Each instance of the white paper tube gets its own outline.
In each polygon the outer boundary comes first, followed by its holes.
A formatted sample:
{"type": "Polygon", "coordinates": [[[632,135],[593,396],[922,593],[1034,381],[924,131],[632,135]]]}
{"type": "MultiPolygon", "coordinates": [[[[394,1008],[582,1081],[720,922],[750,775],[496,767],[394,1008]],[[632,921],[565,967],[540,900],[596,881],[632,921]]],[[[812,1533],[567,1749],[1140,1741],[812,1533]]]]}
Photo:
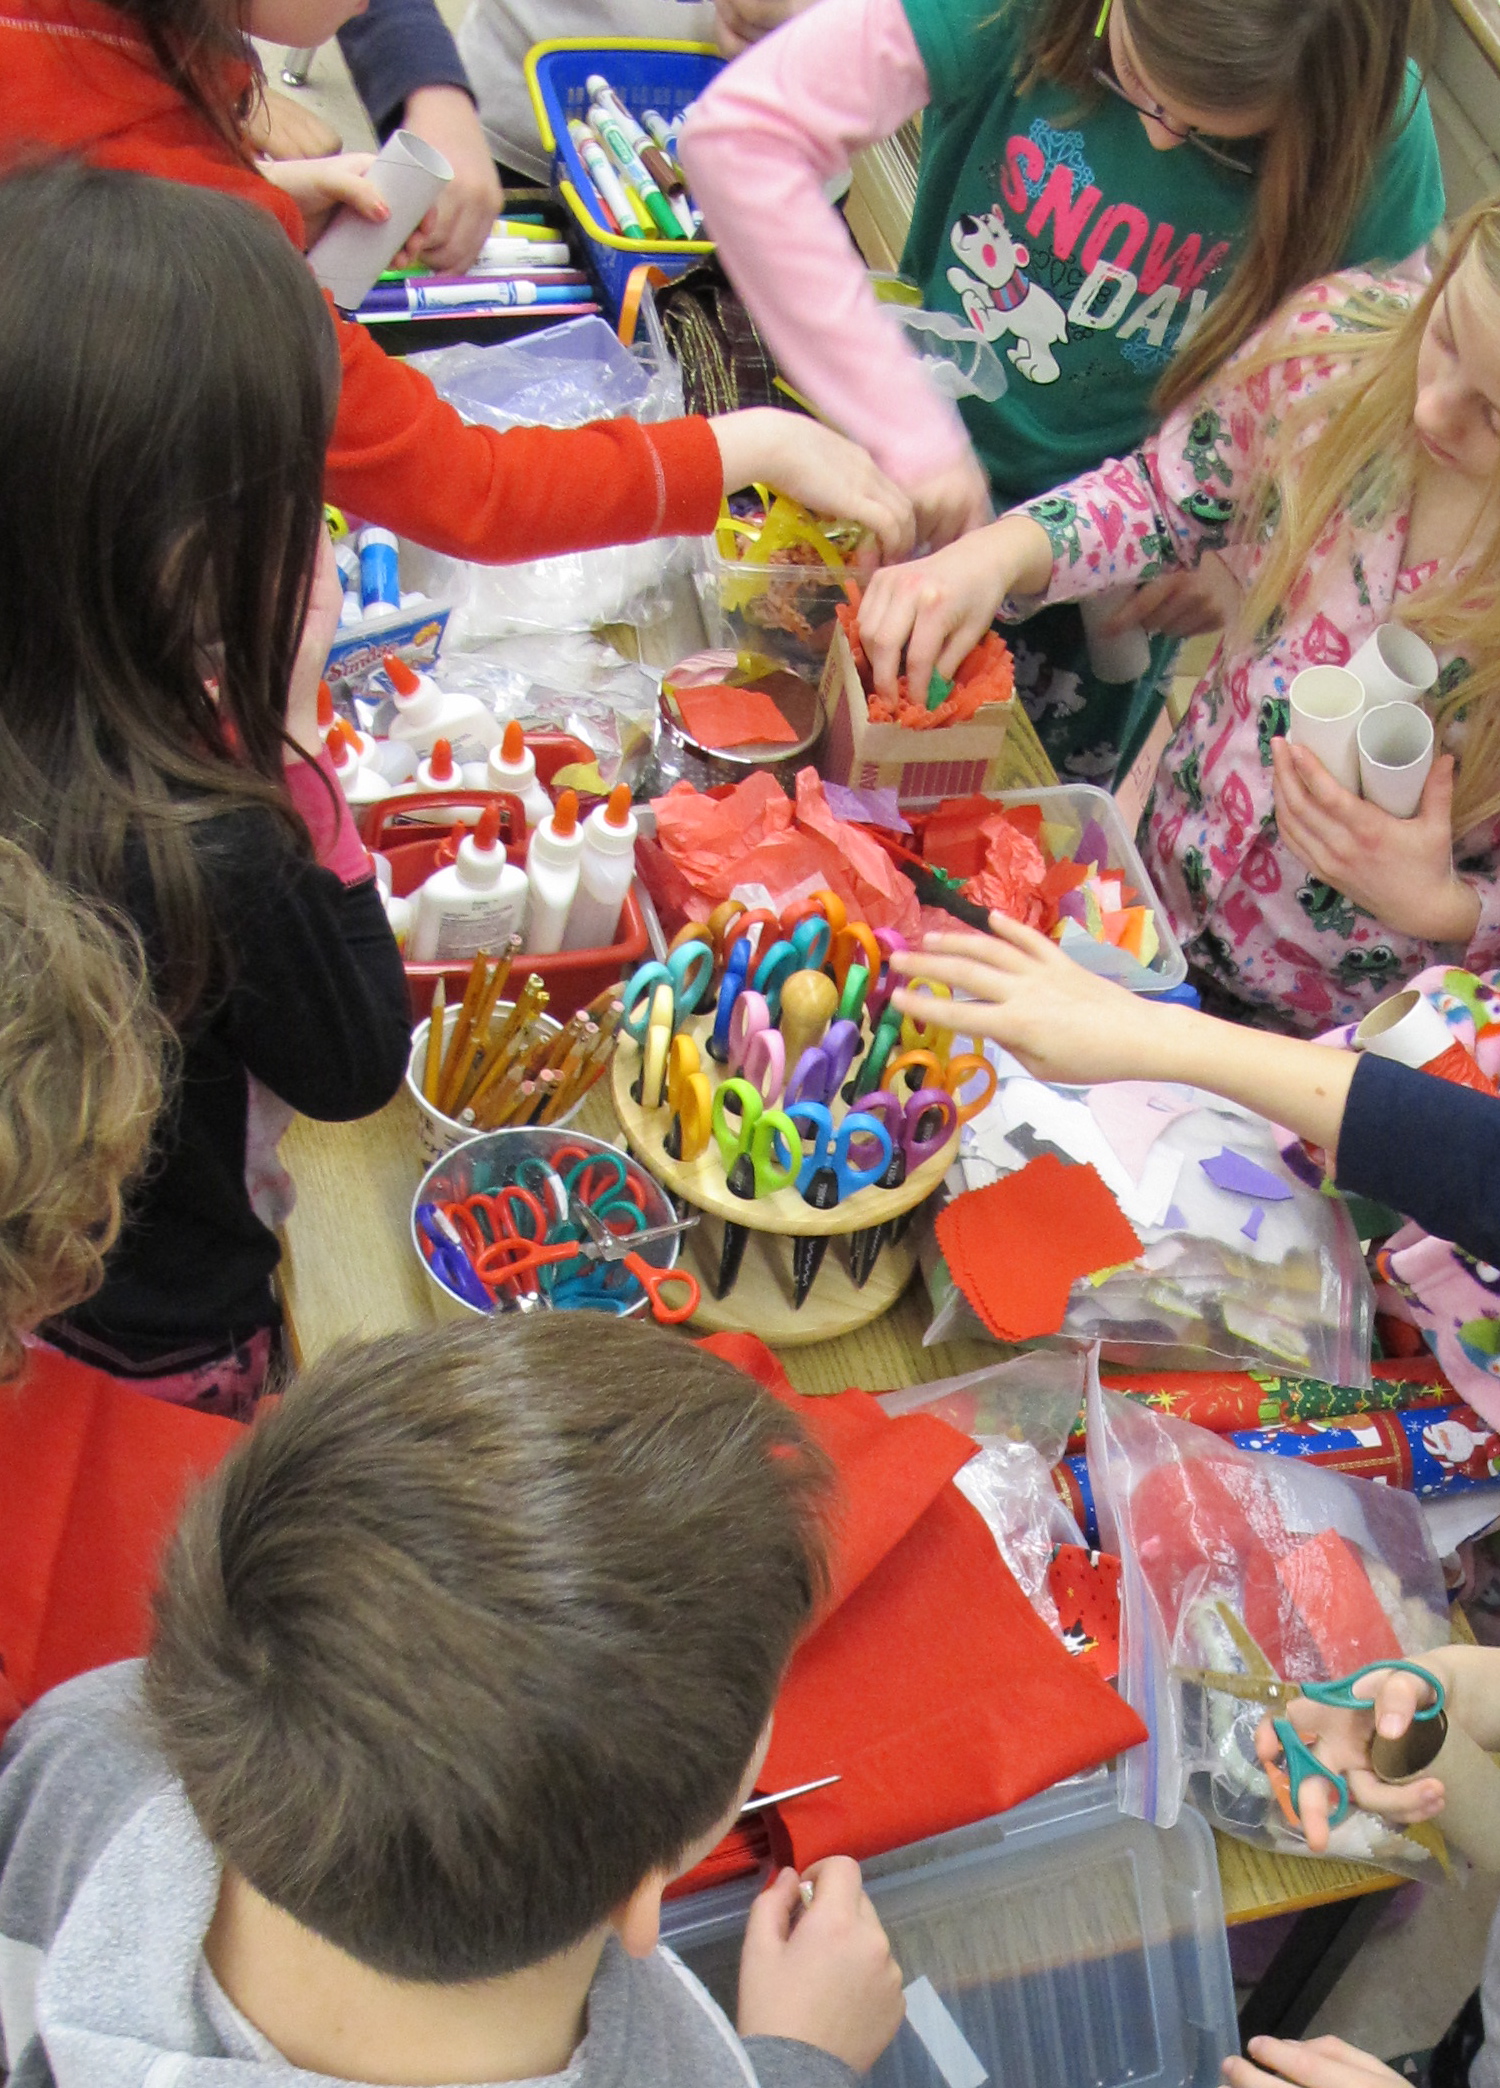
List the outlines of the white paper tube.
{"type": "Polygon", "coordinates": [[[1405,1784],[1430,1775],[1444,1784],[1445,1804],[1435,1823],[1449,1840],[1482,1871],[1500,1872],[1500,1765],[1442,1712],[1435,1719],[1414,1721],[1397,1741],[1374,1735],[1370,1744],[1371,1767],[1378,1778],[1385,1783],[1405,1784]]]}
{"type": "Polygon", "coordinates": [[[1357,793],[1360,787],[1356,733],[1364,701],[1364,688],[1356,676],[1344,668],[1319,666],[1300,672],[1291,683],[1289,736],[1290,743],[1308,748],[1342,787],[1357,793]]]}
{"type": "Polygon", "coordinates": [[[1079,601],[1090,667],[1099,681],[1108,684],[1135,683],[1148,671],[1150,664],[1150,647],[1147,633],[1137,625],[1116,634],[1102,628],[1116,612],[1128,602],[1136,590],[1126,585],[1079,601]]]}
{"type": "Polygon", "coordinates": [[[1400,700],[1364,712],[1356,734],[1361,787],[1364,798],[1400,819],[1415,816],[1434,755],[1434,734],[1431,719],[1417,704],[1400,700]]]}
{"type": "Polygon", "coordinates": [[[1439,667],[1433,652],[1417,634],[1395,623],[1381,624],[1359,648],[1347,666],[1358,677],[1365,688],[1365,709],[1370,710],[1387,704],[1418,701],[1437,682],[1439,667]]]}
{"type": "Polygon", "coordinates": [[[355,310],[453,178],[453,170],[445,158],[413,133],[399,129],[387,140],[367,174],[391,209],[390,219],[378,225],[345,205],[309,252],[308,258],[317,282],[329,291],[340,310],[355,310]]]}
{"type": "Polygon", "coordinates": [[[1376,1005],[1361,1021],[1354,1032],[1354,1047],[1419,1070],[1444,1054],[1455,1040],[1455,1034],[1419,988],[1407,988],[1376,1005]]]}

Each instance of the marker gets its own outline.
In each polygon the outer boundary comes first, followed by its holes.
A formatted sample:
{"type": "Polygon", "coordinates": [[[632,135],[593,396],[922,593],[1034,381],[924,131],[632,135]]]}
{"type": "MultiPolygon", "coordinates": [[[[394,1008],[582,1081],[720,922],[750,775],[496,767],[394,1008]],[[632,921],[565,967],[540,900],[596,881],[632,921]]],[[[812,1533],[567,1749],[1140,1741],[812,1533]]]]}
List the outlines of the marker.
{"type": "Polygon", "coordinates": [[[643,165],[626,132],[609,109],[596,101],[591,109],[591,125],[622,177],[628,195],[634,189],[649,214],[647,224],[653,221],[664,238],[675,241],[683,238],[682,229],[668,202],[647,168],[643,165]]]}
{"type": "Polygon", "coordinates": [[[632,212],[621,184],[602,146],[586,125],[574,118],[568,125],[569,135],[601,199],[625,237],[641,239],[647,236],[632,212]]]}
{"type": "Polygon", "coordinates": [[[677,173],[680,186],[686,187],[686,181],[675,153],[673,133],[661,115],[655,110],[647,110],[642,113],[641,122],[658,148],[672,163],[677,173]]]}
{"type": "Polygon", "coordinates": [[[556,282],[490,278],[471,284],[428,286],[410,280],[400,285],[376,285],[358,311],[378,316],[504,308],[540,304],[568,304],[580,301],[580,281],[556,282]]]}
{"type": "Polygon", "coordinates": [[[471,272],[476,273],[507,263],[521,262],[530,265],[569,265],[571,257],[565,241],[506,237],[487,239],[471,272]]]}
{"type": "Polygon", "coordinates": [[[491,237],[518,238],[549,241],[556,238],[556,233],[539,213],[535,215],[503,216],[495,218],[491,237]]]}

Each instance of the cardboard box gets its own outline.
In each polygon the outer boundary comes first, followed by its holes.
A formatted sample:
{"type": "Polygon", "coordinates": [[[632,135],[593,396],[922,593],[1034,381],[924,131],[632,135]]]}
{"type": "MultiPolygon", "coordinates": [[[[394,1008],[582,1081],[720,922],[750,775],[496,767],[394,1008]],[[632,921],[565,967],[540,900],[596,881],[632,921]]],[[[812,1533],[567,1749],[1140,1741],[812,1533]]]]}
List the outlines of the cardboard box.
{"type": "Polygon", "coordinates": [[[953,796],[1050,787],[1058,783],[1054,769],[1019,700],[986,706],[968,722],[926,731],[871,721],[863,688],[846,638],[841,630],[835,634],[821,684],[823,708],[828,724],[820,768],[825,779],[859,789],[895,788],[902,804],[929,803],[953,796]]]}

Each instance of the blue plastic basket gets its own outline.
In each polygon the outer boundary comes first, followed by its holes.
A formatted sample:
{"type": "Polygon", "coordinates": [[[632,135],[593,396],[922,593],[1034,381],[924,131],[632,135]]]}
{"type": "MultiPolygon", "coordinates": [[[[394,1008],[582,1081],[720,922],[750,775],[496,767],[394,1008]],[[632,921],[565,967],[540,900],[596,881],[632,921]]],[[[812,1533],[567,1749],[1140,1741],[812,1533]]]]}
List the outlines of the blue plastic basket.
{"type": "Polygon", "coordinates": [[[593,212],[594,186],[568,134],[568,121],[587,117],[589,103],[586,82],[590,74],[603,74],[624,106],[636,116],[652,108],[669,121],[703,92],[725,63],[711,46],[688,41],[660,43],[637,39],[565,39],[540,43],[528,53],[525,69],[542,142],[552,154],[554,187],[576,221],[611,315],[618,317],[632,271],[645,262],[674,277],[714,249],[711,241],[631,239],[609,231],[593,212]]]}

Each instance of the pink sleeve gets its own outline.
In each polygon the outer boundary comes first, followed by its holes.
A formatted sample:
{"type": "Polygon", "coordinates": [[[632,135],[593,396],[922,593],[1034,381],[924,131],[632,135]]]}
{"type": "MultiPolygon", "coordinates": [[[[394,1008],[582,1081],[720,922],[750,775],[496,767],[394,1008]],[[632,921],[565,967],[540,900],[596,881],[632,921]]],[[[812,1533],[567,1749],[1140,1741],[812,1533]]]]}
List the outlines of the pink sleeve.
{"type": "Polygon", "coordinates": [[[309,829],[317,862],[334,873],[345,885],[357,884],[374,875],[374,864],[357,831],[330,759],[324,749],[315,763],[292,757],[285,764],[285,780],[291,801],[309,829]]]}
{"type": "Polygon", "coordinates": [[[929,100],[928,80],[900,0],[820,0],[738,58],[700,99],[681,133],[681,157],[725,267],[789,380],[905,487],[965,458],[969,440],[955,408],[930,387],[897,322],[877,304],[849,233],[823,193],[823,183],[846,171],[858,150],[892,135],[929,100]]]}

